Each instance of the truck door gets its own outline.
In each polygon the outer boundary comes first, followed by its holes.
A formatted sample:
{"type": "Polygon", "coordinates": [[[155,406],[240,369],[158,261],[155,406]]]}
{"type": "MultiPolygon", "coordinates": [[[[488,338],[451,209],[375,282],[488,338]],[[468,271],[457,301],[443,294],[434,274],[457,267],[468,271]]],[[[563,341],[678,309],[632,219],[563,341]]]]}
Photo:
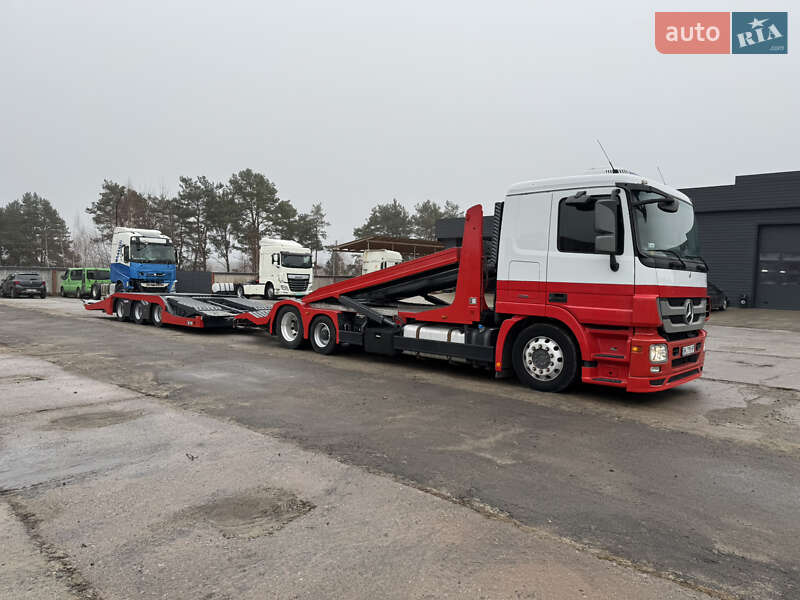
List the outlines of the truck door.
{"type": "Polygon", "coordinates": [[[546,292],[546,300],[549,306],[560,306],[570,311],[583,324],[630,325],[634,287],[634,254],[632,246],[626,196],[623,189],[609,187],[581,189],[554,192],[552,202],[546,292]],[[595,248],[596,224],[595,219],[598,201],[615,206],[617,237],[616,250],[613,262],[608,253],[598,253],[595,248]]]}

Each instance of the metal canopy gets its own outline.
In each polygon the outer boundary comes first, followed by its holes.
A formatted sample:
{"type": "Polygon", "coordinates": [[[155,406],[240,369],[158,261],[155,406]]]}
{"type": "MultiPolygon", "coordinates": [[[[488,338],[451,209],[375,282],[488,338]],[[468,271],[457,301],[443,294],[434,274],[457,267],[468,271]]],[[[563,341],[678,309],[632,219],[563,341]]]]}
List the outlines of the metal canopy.
{"type": "Polygon", "coordinates": [[[331,250],[343,252],[362,252],[365,250],[393,250],[405,255],[424,256],[444,249],[444,245],[436,241],[410,238],[398,238],[382,236],[370,236],[331,247],[331,250]]]}

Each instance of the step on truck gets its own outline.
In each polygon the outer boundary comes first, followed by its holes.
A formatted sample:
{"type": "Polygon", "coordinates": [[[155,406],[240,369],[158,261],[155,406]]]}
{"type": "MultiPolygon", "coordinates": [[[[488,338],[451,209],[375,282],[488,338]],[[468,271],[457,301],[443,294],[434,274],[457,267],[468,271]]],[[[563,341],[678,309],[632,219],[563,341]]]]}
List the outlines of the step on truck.
{"type": "Polygon", "coordinates": [[[705,262],[701,259],[692,202],[680,191],[629,173],[616,172],[525,182],[512,186],[503,202],[497,202],[485,244],[481,205],[466,212],[462,245],[315,290],[302,298],[265,302],[236,314],[237,306],[220,307],[207,299],[118,294],[86,308],[101,309],[122,319],[134,313],[133,320],[166,322],[171,303],[183,312],[169,315],[170,322],[194,327],[244,325],[264,326],[285,347],[295,349],[308,343],[315,352],[330,354],[343,344],[360,347],[366,352],[386,355],[407,354],[456,361],[490,369],[499,377],[513,374],[535,390],[559,392],[580,381],[643,393],[668,389],[702,376],[708,309],[705,262]]]}

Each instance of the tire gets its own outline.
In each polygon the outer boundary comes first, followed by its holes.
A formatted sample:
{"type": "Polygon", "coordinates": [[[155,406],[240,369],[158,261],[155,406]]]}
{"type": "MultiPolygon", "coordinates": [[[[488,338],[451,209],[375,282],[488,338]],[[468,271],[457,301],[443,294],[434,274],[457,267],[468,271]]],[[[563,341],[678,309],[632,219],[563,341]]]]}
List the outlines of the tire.
{"type": "Polygon", "coordinates": [[[148,318],[148,306],[145,302],[137,301],[132,304],[131,309],[131,320],[138,324],[143,324],[147,322],[148,318]]]}
{"type": "Polygon", "coordinates": [[[727,310],[728,306],[728,301],[727,296],[725,299],[724,297],[720,306],[720,310],[723,311],[727,310]]]}
{"type": "Polygon", "coordinates": [[[124,301],[121,299],[116,299],[114,306],[114,314],[116,319],[120,321],[125,321],[129,318],[125,316],[124,309],[124,301]]]}
{"type": "Polygon", "coordinates": [[[309,332],[309,337],[313,350],[324,355],[329,355],[335,352],[337,348],[336,335],[336,330],[333,322],[328,316],[319,316],[311,324],[309,332]]]}
{"type": "Polygon", "coordinates": [[[40,292],[40,298],[42,299],[46,299],[47,295],[47,293],[46,289],[40,292]]]}
{"type": "Polygon", "coordinates": [[[163,327],[163,307],[159,304],[152,304],[150,314],[150,319],[153,325],[157,327],[163,327]]]}
{"type": "Polygon", "coordinates": [[[77,288],[76,287],[75,294],[76,299],[81,299],[82,295],[82,290],[81,288],[77,288]]]}
{"type": "Polygon", "coordinates": [[[235,288],[235,293],[237,297],[242,298],[246,298],[243,287],[242,285],[237,285],[235,288]]]}
{"type": "Polygon", "coordinates": [[[264,297],[267,299],[271,300],[275,299],[276,296],[274,287],[272,283],[267,283],[265,287],[264,297]]]}
{"type": "Polygon", "coordinates": [[[62,297],[66,297],[66,294],[64,289],[63,286],[60,289],[60,296],[62,297]]]}
{"type": "Polygon", "coordinates": [[[100,287],[98,284],[93,284],[91,288],[91,295],[92,299],[97,300],[99,300],[101,296],[100,287]]]}
{"type": "Polygon", "coordinates": [[[303,326],[299,311],[293,307],[284,307],[277,316],[276,326],[277,334],[281,345],[287,348],[294,349],[299,348],[303,342],[303,326]]]}
{"type": "Polygon", "coordinates": [[[535,390],[549,392],[563,392],[577,380],[579,354],[572,337],[559,327],[546,323],[537,323],[526,328],[515,339],[512,352],[514,370],[519,380],[535,390]]]}
{"type": "Polygon", "coordinates": [[[17,293],[15,288],[13,286],[11,289],[11,298],[13,299],[17,298],[17,293]]]}
{"type": "Polygon", "coordinates": [[[124,291],[124,287],[121,281],[117,281],[114,289],[115,293],[120,292],[124,291]]]}

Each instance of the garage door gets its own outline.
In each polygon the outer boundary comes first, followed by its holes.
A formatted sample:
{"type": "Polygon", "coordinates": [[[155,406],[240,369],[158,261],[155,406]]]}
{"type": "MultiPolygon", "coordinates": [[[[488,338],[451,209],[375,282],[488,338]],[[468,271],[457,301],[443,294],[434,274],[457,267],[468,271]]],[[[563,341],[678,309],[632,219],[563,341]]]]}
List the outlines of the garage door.
{"type": "Polygon", "coordinates": [[[800,225],[782,225],[778,226],[762,226],[759,230],[759,248],[756,299],[756,306],[764,308],[787,309],[800,309],[800,225]]]}

